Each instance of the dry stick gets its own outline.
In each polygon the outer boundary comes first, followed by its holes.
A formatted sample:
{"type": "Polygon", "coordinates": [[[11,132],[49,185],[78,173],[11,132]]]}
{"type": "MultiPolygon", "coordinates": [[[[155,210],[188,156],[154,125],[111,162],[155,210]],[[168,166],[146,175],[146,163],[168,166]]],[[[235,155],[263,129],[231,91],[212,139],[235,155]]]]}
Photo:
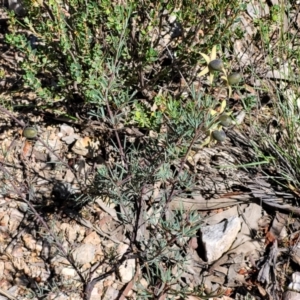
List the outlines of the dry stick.
{"type": "MultiPolygon", "coordinates": [[[[63,254],[68,260],[77,273],[83,283],[85,283],[85,280],[80,272],[76,266],[76,265],[72,257],[67,254],[60,242],[47,224],[44,220],[35,209],[31,202],[26,199],[22,194],[22,193],[19,189],[14,183],[12,180],[11,183],[15,191],[18,195],[30,208],[32,210],[39,221],[46,229],[50,234],[54,240],[57,246],[63,254]]],[[[11,177],[5,167],[0,163],[0,170],[4,173],[10,177],[11,177]]]]}
{"type": "MultiPolygon", "coordinates": [[[[111,86],[115,77],[115,73],[113,71],[111,76],[109,80],[108,85],[105,91],[105,96],[106,106],[111,120],[114,120],[114,116],[112,112],[111,108],[109,104],[108,97],[108,93],[111,86]]],[[[126,158],[121,142],[117,129],[114,123],[113,122],[113,127],[115,130],[115,134],[119,148],[120,154],[122,158],[122,160],[126,169],[127,170],[128,170],[128,166],[126,158]]],[[[120,49],[118,47],[114,62],[114,68],[115,70],[118,64],[118,53],[120,49]]],[[[120,37],[120,42],[123,39],[126,28],[123,28],[123,30],[120,37]]]]}
{"type": "Polygon", "coordinates": [[[25,123],[19,120],[9,111],[2,106],[0,106],[0,110],[6,114],[22,127],[24,128],[26,125],[25,123]]]}

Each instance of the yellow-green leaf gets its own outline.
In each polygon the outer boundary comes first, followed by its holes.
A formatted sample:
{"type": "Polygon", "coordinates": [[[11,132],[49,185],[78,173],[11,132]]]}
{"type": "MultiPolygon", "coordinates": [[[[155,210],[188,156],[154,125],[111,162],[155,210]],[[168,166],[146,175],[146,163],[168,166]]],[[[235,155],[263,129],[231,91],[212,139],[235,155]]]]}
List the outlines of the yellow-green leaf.
{"type": "Polygon", "coordinates": [[[221,76],[221,80],[222,79],[228,84],[227,76],[221,76]]]}
{"type": "Polygon", "coordinates": [[[226,100],[223,100],[221,104],[220,113],[223,113],[226,107],[226,100]]]}
{"type": "Polygon", "coordinates": [[[203,69],[198,75],[200,77],[208,73],[209,72],[209,68],[207,67],[203,69]]]}
{"type": "Polygon", "coordinates": [[[216,59],[216,45],[214,45],[212,49],[211,56],[210,57],[210,61],[216,59]]]}
{"type": "Polygon", "coordinates": [[[210,113],[213,117],[215,114],[217,114],[217,111],[212,109],[211,108],[210,113]]]}
{"type": "Polygon", "coordinates": [[[205,54],[204,53],[200,53],[207,63],[207,65],[210,61],[210,57],[209,57],[205,54]]]}
{"type": "Polygon", "coordinates": [[[228,86],[228,98],[230,98],[232,94],[232,88],[229,84],[228,86]]]}
{"type": "Polygon", "coordinates": [[[209,79],[210,84],[212,85],[214,77],[214,76],[213,72],[210,72],[209,79]]]}
{"type": "Polygon", "coordinates": [[[211,132],[210,134],[204,141],[201,145],[200,147],[203,147],[209,144],[211,140],[211,132]]]}

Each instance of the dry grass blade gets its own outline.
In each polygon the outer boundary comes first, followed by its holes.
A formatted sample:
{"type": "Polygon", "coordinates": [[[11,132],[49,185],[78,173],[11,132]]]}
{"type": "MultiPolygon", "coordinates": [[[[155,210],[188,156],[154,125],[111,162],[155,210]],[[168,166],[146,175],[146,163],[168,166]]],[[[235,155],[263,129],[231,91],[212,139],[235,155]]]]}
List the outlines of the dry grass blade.
{"type": "Polygon", "coordinates": [[[251,197],[250,196],[250,195],[245,194],[235,198],[228,198],[226,197],[222,198],[205,200],[204,198],[201,199],[200,200],[198,196],[197,199],[182,198],[178,197],[174,197],[169,207],[173,210],[179,210],[182,206],[184,210],[212,210],[220,208],[223,208],[236,205],[240,203],[244,203],[249,201],[251,197]]]}

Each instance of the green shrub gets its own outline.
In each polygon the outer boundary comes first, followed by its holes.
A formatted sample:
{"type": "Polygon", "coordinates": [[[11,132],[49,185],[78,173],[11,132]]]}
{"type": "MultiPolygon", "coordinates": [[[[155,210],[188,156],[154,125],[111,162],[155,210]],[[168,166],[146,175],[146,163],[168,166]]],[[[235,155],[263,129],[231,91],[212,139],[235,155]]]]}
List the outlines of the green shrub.
{"type": "Polygon", "coordinates": [[[46,3],[41,1],[24,1],[28,13],[24,19],[18,20],[12,13],[10,20],[10,33],[6,37],[7,41],[23,53],[22,65],[24,84],[38,94],[38,104],[50,107],[59,107],[62,113],[69,112],[75,114],[71,107],[80,102],[97,112],[106,105],[107,101],[114,105],[112,110],[123,113],[122,118],[128,121],[135,121],[141,126],[150,127],[162,121],[160,112],[150,113],[154,99],[162,90],[170,92],[170,97],[180,99],[184,90],[179,82],[184,78],[189,85],[197,74],[196,69],[197,65],[202,59],[199,53],[210,48],[216,41],[220,44],[229,42],[226,31],[236,20],[241,8],[237,0],[229,4],[225,0],[217,3],[208,1],[200,6],[194,0],[182,1],[132,1],[119,5],[111,1],[86,1],[82,0],[58,1],[51,0],[46,3]],[[144,107],[132,101],[132,94],[138,99],[142,96],[149,105],[144,107]],[[224,17],[231,10],[230,16],[224,24],[224,17]],[[124,113],[124,107],[134,113],[130,114],[124,113]]]}

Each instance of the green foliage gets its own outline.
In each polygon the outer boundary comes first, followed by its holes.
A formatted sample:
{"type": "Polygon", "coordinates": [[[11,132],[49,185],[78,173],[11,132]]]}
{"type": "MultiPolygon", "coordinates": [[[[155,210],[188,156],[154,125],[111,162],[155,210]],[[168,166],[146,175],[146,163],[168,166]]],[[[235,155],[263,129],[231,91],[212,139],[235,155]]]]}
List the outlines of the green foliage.
{"type": "MultiPolygon", "coordinates": [[[[82,0],[66,1],[57,1],[51,0],[46,3],[37,1],[24,1],[28,14],[21,22],[12,14],[10,20],[10,34],[6,35],[7,41],[25,54],[21,66],[24,72],[23,78],[25,85],[35,91],[42,101],[42,105],[61,107],[62,101],[70,104],[79,99],[86,105],[91,105],[97,110],[105,106],[107,101],[116,105],[116,98],[122,97],[124,93],[132,95],[137,92],[145,94],[159,94],[161,86],[170,91],[177,89],[174,78],[184,76],[188,81],[192,80],[191,70],[199,63],[201,48],[205,51],[217,40],[221,44],[228,40],[223,35],[217,36],[216,32],[222,32],[236,22],[239,13],[242,8],[237,0],[229,4],[225,1],[217,2],[205,1],[200,5],[191,0],[182,2],[170,1],[166,3],[161,0],[141,2],[133,1],[118,5],[110,1],[92,2],[82,0]],[[200,46],[199,39],[200,27],[204,33],[200,46]],[[219,22],[231,11],[230,18],[226,17],[227,22],[219,22]],[[210,24],[203,23],[203,19],[210,19],[210,24]]],[[[113,109],[118,112],[126,106],[132,113],[123,116],[128,123],[136,122],[140,127],[156,128],[162,121],[163,111],[151,111],[154,96],[149,96],[149,105],[145,106],[130,101],[128,97],[113,109]]],[[[172,107],[170,113],[177,118],[180,111],[172,107]]],[[[64,113],[73,113],[70,105],[65,107],[64,113]]],[[[177,94],[175,100],[181,99],[181,94],[177,94]]]]}
{"type": "MultiPolygon", "coordinates": [[[[143,276],[150,285],[147,289],[141,287],[138,291],[138,296],[154,298],[166,293],[172,298],[174,295],[186,296],[190,294],[198,294],[187,286],[178,283],[185,272],[189,258],[184,250],[190,238],[195,237],[202,223],[200,216],[197,212],[187,210],[182,206],[173,211],[169,210],[168,206],[174,196],[172,191],[176,191],[176,195],[186,196],[184,190],[192,191],[196,183],[195,175],[182,167],[191,144],[195,143],[196,138],[209,115],[210,108],[213,102],[211,98],[195,97],[190,104],[182,108],[180,116],[171,116],[173,110],[178,111],[180,101],[168,99],[165,109],[165,125],[173,129],[168,133],[162,133],[152,138],[148,137],[146,142],[138,139],[133,143],[124,141],[121,147],[116,147],[115,152],[119,153],[126,152],[122,160],[99,168],[91,193],[106,199],[115,206],[121,223],[126,225],[131,243],[139,250],[139,260],[143,271],[143,276]],[[161,186],[159,195],[153,196],[154,187],[158,182],[161,186]],[[137,225],[137,220],[141,220],[142,225],[137,225]],[[177,268],[176,274],[172,271],[177,268]]],[[[163,105],[165,100],[163,96],[155,98],[157,103],[163,105]]]]}
{"type": "MultiPolygon", "coordinates": [[[[172,171],[173,157],[170,155],[167,156],[162,146],[157,146],[157,141],[153,140],[153,142],[149,142],[147,146],[139,149],[134,146],[128,148],[128,162],[130,165],[130,172],[126,171],[121,165],[116,164],[111,168],[100,168],[97,178],[96,184],[102,196],[109,199],[115,204],[120,212],[119,217],[127,226],[133,226],[130,230],[131,234],[130,241],[135,244],[137,248],[142,250],[140,258],[141,267],[145,270],[145,277],[149,284],[148,289],[143,288],[139,289],[138,295],[148,296],[152,295],[152,298],[163,293],[178,293],[181,291],[174,287],[183,273],[187,262],[187,258],[185,252],[178,247],[177,244],[184,246],[192,236],[196,236],[198,230],[201,224],[201,219],[198,213],[188,212],[183,209],[179,209],[166,216],[165,211],[168,200],[168,196],[163,196],[153,200],[150,211],[140,211],[139,206],[147,200],[142,193],[151,193],[152,185],[159,181],[167,185],[171,182],[177,182],[176,172],[172,171]],[[143,220],[143,226],[147,231],[135,238],[134,231],[141,232],[141,227],[135,228],[136,220],[140,218],[143,220]],[[171,270],[176,266],[178,269],[177,275],[171,270]],[[161,290],[154,289],[155,285],[161,285],[161,290]]],[[[186,178],[181,184],[189,187],[194,181],[189,172],[183,172],[186,176],[182,176],[180,181],[186,178]]],[[[179,181],[174,186],[177,190],[180,186],[179,181]]],[[[174,147],[174,143],[170,143],[167,148],[174,147]]]]}

